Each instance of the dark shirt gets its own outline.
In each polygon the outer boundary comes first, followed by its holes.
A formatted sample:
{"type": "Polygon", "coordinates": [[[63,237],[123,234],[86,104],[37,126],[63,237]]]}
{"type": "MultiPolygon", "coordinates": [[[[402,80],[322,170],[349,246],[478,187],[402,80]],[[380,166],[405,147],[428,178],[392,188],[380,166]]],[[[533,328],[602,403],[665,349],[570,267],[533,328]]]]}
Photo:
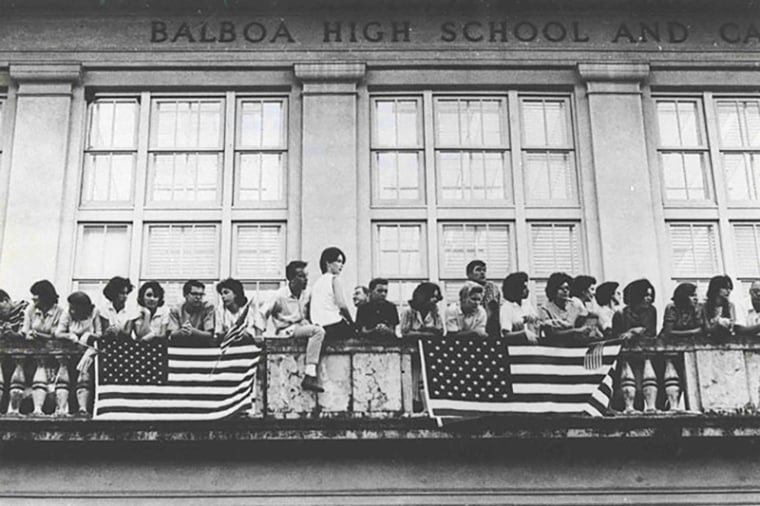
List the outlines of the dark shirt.
{"type": "Polygon", "coordinates": [[[13,304],[8,314],[6,315],[0,315],[0,326],[6,323],[10,324],[12,332],[17,333],[21,330],[26,310],[28,305],[26,301],[20,301],[13,304]]]}
{"type": "Polygon", "coordinates": [[[622,309],[617,311],[613,317],[613,334],[618,335],[636,327],[645,327],[645,336],[652,337],[656,336],[657,315],[656,308],[652,306],[647,307],[639,311],[635,311],[630,306],[626,306],[622,309]]]}
{"type": "Polygon", "coordinates": [[[356,318],[356,326],[360,333],[363,328],[370,330],[375,328],[379,323],[383,323],[388,326],[393,331],[399,323],[399,319],[396,305],[388,301],[371,301],[359,307],[356,318]]]}

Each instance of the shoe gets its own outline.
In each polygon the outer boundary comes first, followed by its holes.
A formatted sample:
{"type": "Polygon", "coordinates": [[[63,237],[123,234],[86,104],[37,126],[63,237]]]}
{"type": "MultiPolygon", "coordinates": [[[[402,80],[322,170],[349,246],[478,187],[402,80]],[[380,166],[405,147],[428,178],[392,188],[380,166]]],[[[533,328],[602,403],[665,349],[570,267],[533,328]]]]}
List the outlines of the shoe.
{"type": "Polygon", "coordinates": [[[320,393],[324,392],[324,388],[320,385],[316,376],[305,375],[303,380],[301,384],[302,388],[306,390],[310,390],[315,392],[320,393]]]}

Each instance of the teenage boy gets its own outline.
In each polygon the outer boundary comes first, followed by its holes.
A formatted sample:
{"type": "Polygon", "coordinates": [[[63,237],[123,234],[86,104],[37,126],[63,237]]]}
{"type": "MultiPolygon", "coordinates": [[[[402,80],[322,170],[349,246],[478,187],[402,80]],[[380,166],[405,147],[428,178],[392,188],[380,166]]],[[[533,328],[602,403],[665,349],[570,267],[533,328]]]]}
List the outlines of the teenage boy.
{"type": "Polygon", "coordinates": [[[501,301],[501,295],[499,289],[494,283],[487,280],[487,270],[486,263],[481,260],[476,259],[468,263],[466,267],[466,274],[469,281],[476,283],[483,287],[483,294],[482,305],[485,310],[487,316],[486,329],[488,335],[497,336],[500,334],[500,326],[499,317],[501,301]]]}
{"type": "Polygon", "coordinates": [[[485,310],[482,305],[484,290],[482,285],[469,281],[459,290],[459,302],[449,305],[446,312],[446,328],[447,336],[476,336],[487,337],[486,328],[487,315],[485,310]]]}
{"type": "Polygon", "coordinates": [[[370,281],[369,286],[370,297],[368,303],[360,306],[357,312],[356,327],[360,335],[364,336],[395,337],[397,334],[396,330],[399,323],[399,318],[397,308],[395,304],[386,300],[388,291],[388,280],[383,278],[375,278],[370,281]]]}
{"type": "Polygon", "coordinates": [[[275,332],[275,336],[284,338],[295,337],[307,337],[305,374],[301,385],[303,389],[319,392],[324,391],[317,378],[317,368],[325,335],[325,331],[321,326],[313,324],[308,320],[307,313],[308,296],[306,290],[308,282],[307,263],[300,260],[293,260],[286,267],[286,273],[287,285],[277,290],[272,298],[262,309],[264,320],[271,318],[275,332]]]}
{"type": "Polygon", "coordinates": [[[197,280],[189,280],[184,284],[183,289],[184,302],[170,310],[168,329],[170,333],[170,339],[198,342],[210,345],[214,344],[215,314],[215,309],[213,305],[205,300],[205,285],[197,280]]]}

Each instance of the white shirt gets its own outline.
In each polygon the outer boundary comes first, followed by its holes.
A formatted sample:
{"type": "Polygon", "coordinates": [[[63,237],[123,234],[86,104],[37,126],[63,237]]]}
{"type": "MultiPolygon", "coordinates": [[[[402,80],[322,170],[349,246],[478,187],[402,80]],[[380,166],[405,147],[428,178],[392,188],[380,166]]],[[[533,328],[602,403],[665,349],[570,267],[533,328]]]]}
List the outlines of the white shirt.
{"type": "Polygon", "coordinates": [[[165,305],[156,308],[156,311],[151,318],[149,324],[151,332],[158,337],[161,333],[162,325],[165,332],[168,328],[169,320],[169,308],[165,305]]]}
{"type": "Polygon", "coordinates": [[[324,273],[315,283],[312,288],[311,295],[310,314],[312,323],[324,326],[334,324],[343,320],[337,305],[333,287],[333,281],[336,275],[329,273],[324,273]]]}
{"type": "Polygon", "coordinates": [[[116,310],[111,302],[107,302],[100,310],[100,316],[108,322],[108,326],[115,326],[123,332],[126,332],[127,323],[135,320],[140,317],[140,311],[128,303],[119,311],[116,310]]]}
{"type": "Polygon", "coordinates": [[[500,309],[500,321],[502,330],[509,332],[521,331],[524,327],[524,316],[532,316],[537,319],[537,312],[528,299],[523,299],[519,304],[508,300],[504,300],[500,309]]]}

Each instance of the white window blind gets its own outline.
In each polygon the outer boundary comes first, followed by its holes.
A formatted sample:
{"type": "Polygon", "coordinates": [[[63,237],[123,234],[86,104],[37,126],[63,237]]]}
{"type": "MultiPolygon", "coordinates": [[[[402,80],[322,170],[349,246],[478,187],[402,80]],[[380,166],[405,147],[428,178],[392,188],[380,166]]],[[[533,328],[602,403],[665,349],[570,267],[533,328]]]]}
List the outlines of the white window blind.
{"type": "Polygon", "coordinates": [[[509,225],[488,223],[482,224],[458,223],[447,223],[442,225],[441,278],[466,278],[465,267],[471,260],[478,259],[483,260],[487,265],[489,278],[502,279],[511,271],[511,242],[509,225]]]}
{"type": "Polygon", "coordinates": [[[148,224],[143,267],[143,278],[150,279],[218,279],[219,269],[218,226],[206,224],[148,224]]]}
{"type": "Polygon", "coordinates": [[[130,247],[130,227],[125,224],[110,224],[106,225],[94,224],[80,225],[80,233],[76,257],[75,275],[77,279],[104,280],[117,275],[126,276],[129,271],[130,247]]]}
{"type": "Polygon", "coordinates": [[[756,223],[734,223],[733,227],[738,275],[747,278],[760,278],[760,224],[756,223]]]}
{"type": "Polygon", "coordinates": [[[242,279],[279,279],[284,278],[285,256],[285,234],[283,225],[245,224],[238,224],[235,228],[236,232],[234,244],[233,263],[233,276],[242,279]]]}
{"type": "Polygon", "coordinates": [[[424,259],[422,225],[418,224],[382,224],[377,226],[376,232],[377,236],[377,251],[375,271],[379,276],[393,278],[411,278],[425,276],[426,270],[424,259]]]}
{"type": "Polygon", "coordinates": [[[552,272],[565,272],[571,275],[579,274],[583,268],[582,249],[580,243],[579,225],[574,223],[542,223],[530,225],[531,237],[530,251],[531,265],[531,275],[540,278],[547,278],[552,272]]]}
{"type": "Polygon", "coordinates": [[[714,224],[676,223],[670,223],[669,232],[671,242],[674,274],[676,278],[708,278],[719,273],[720,265],[718,257],[716,235],[714,224]]]}

